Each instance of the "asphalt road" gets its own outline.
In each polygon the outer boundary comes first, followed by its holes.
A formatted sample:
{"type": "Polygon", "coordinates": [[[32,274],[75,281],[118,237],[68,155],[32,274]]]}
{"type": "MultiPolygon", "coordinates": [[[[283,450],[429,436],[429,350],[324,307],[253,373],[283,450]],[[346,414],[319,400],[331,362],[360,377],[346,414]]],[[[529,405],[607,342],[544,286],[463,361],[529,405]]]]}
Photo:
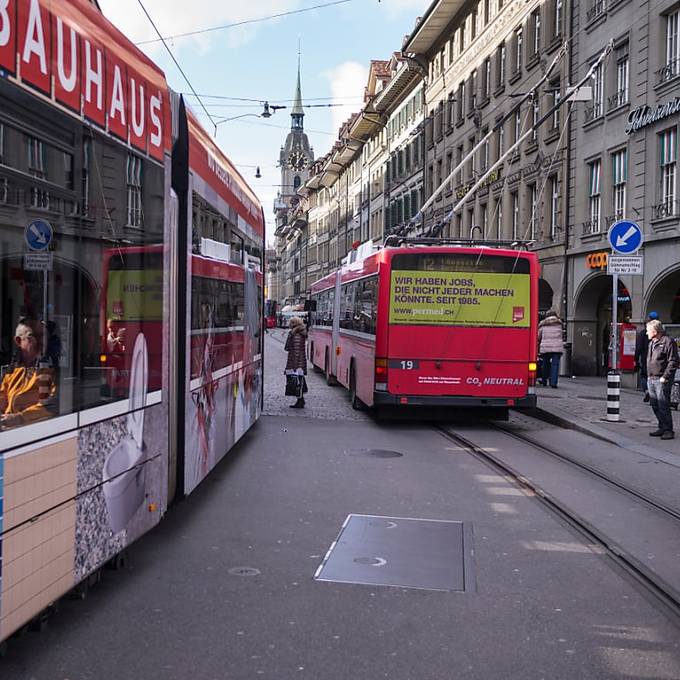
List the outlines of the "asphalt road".
{"type": "Polygon", "coordinates": [[[130,569],[108,573],[84,602],[66,601],[45,631],[13,640],[6,659],[0,661],[1,680],[104,680],[111,678],[186,680],[392,679],[397,680],[635,678],[674,680],[680,677],[679,629],[594,547],[588,545],[525,492],[424,424],[376,423],[369,414],[352,411],[344,389],[327,387],[319,375],[309,374],[308,409],[291,411],[283,394],[284,353],[279,338],[267,336],[265,416],[188,500],[174,506],[160,526],[130,549],[130,569]],[[316,580],[318,569],[345,554],[339,570],[355,581],[394,580],[391,586],[316,580]],[[428,584],[463,571],[466,591],[432,590],[428,584]],[[439,530],[463,526],[466,542],[439,530]],[[352,521],[370,518],[354,532],[352,521]],[[413,587],[402,587],[407,574],[413,587]]]}

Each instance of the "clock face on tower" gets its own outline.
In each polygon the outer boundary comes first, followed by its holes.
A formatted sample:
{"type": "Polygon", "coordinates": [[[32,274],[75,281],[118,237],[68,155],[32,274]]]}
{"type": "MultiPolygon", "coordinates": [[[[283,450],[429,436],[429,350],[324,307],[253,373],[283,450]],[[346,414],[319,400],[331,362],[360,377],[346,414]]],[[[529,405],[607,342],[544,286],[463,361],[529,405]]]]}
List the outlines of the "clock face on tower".
{"type": "Polygon", "coordinates": [[[297,171],[303,170],[307,165],[308,161],[304,153],[296,150],[291,153],[288,159],[288,163],[291,168],[297,171]]]}

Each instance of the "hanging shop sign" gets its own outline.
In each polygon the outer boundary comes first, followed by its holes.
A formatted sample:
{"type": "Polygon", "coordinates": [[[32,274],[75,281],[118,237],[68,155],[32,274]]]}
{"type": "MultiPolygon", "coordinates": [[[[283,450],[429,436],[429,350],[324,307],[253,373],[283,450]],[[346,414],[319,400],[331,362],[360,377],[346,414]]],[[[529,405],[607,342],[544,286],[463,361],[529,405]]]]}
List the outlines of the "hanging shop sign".
{"type": "Polygon", "coordinates": [[[607,266],[609,254],[605,251],[590,253],[586,258],[586,267],[589,269],[599,269],[604,270],[607,266]]]}
{"type": "Polygon", "coordinates": [[[680,97],[676,96],[671,101],[659,104],[653,108],[647,105],[640,106],[633,110],[628,116],[625,132],[629,135],[657,122],[669,117],[680,113],[680,97]]]}

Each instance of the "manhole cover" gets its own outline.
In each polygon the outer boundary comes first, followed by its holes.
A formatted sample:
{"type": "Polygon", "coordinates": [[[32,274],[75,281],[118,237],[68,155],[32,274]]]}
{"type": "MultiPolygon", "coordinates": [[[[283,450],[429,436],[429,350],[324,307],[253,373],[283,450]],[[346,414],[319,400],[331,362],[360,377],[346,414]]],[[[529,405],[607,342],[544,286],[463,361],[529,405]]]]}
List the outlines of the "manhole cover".
{"type": "Polygon", "coordinates": [[[249,567],[235,567],[228,570],[228,574],[236,576],[255,576],[260,574],[260,571],[257,569],[249,567]]]}
{"type": "Polygon", "coordinates": [[[475,590],[471,525],[466,522],[358,515],[350,514],[315,575],[315,580],[345,583],[405,587],[433,590],[471,592],[475,590]]]}
{"type": "Polygon", "coordinates": [[[353,456],[364,456],[380,458],[394,458],[401,457],[404,455],[399,452],[391,450],[377,449],[358,449],[349,451],[349,454],[353,456]]]}
{"type": "Polygon", "coordinates": [[[606,401],[606,397],[595,396],[591,395],[578,395],[578,399],[591,400],[602,401],[606,401]]]}

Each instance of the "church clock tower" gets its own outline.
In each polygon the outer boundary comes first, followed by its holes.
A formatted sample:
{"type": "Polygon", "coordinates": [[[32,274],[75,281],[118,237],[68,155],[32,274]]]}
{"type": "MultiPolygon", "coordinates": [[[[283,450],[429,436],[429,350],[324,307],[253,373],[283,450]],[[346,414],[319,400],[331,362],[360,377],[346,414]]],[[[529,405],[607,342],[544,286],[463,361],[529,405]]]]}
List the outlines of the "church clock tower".
{"type": "Polygon", "coordinates": [[[281,186],[279,202],[284,201],[289,208],[291,201],[295,202],[297,189],[308,179],[310,167],[314,159],[313,150],[305,133],[303,124],[304,116],[301,93],[300,68],[300,63],[298,58],[297,81],[294,100],[291,112],[291,129],[280,151],[279,164],[281,171],[281,186]]]}

